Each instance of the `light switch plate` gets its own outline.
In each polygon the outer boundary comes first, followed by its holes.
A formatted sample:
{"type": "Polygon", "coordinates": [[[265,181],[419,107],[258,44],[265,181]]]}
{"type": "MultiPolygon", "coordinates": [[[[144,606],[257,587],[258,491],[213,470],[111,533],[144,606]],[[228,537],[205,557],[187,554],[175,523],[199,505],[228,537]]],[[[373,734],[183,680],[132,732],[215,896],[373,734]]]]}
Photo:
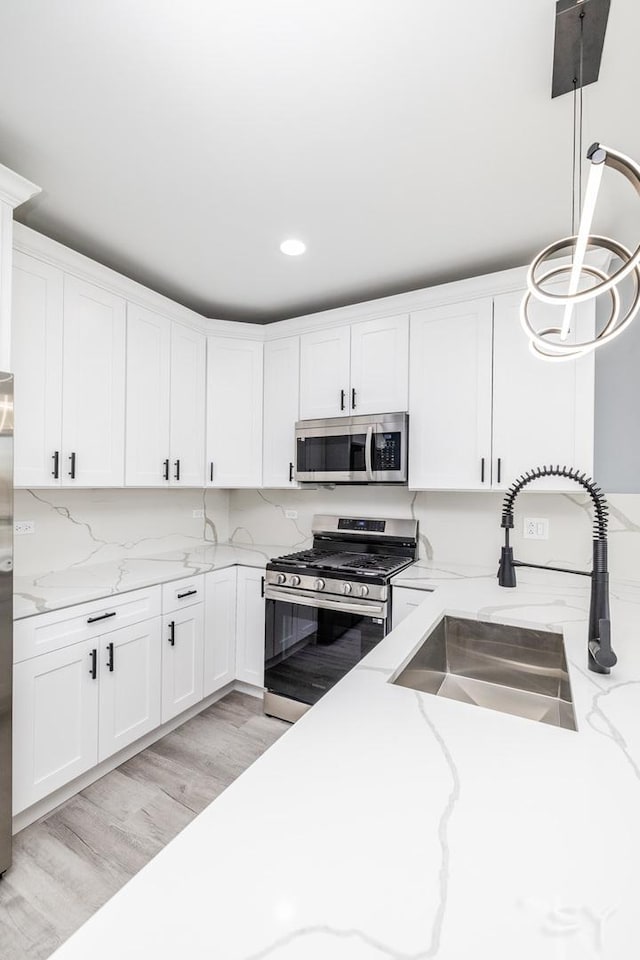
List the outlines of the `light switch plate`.
{"type": "Polygon", "coordinates": [[[202,509],[197,509],[192,511],[192,517],[195,519],[203,519],[204,517],[204,510],[202,509]]]}
{"type": "Polygon", "coordinates": [[[298,518],[298,514],[297,510],[285,510],[285,517],[286,519],[295,520],[298,518]]]}

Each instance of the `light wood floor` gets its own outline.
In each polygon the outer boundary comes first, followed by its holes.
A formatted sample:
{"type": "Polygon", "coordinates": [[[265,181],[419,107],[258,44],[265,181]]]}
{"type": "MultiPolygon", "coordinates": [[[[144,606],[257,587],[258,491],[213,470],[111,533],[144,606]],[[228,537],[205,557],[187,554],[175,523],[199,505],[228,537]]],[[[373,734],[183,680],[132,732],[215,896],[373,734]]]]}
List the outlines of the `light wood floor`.
{"type": "Polygon", "coordinates": [[[40,960],[48,956],[258,757],[287,729],[289,725],[263,715],[261,701],[239,693],[232,693],[110,773],[14,837],[13,865],[0,884],[0,960],[40,960]]]}

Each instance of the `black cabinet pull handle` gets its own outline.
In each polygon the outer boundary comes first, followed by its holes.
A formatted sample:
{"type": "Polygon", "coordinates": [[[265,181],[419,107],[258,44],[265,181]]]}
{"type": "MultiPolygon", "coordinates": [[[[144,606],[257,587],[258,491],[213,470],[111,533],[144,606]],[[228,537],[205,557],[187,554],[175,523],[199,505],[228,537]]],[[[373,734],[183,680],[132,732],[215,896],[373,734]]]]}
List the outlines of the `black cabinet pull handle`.
{"type": "Polygon", "coordinates": [[[163,462],[163,479],[167,481],[169,480],[169,459],[165,459],[163,462]]]}
{"type": "Polygon", "coordinates": [[[345,408],[345,392],[343,388],[340,393],[340,408],[342,412],[345,408]]]}
{"type": "Polygon", "coordinates": [[[94,648],[89,654],[91,663],[90,670],[90,675],[93,680],[97,680],[97,649],[94,648]]]}
{"type": "Polygon", "coordinates": [[[168,640],[171,646],[175,646],[175,621],[171,621],[169,624],[169,636],[168,640]]]}
{"type": "Polygon", "coordinates": [[[71,479],[75,479],[76,475],[76,453],[72,452],[69,457],[70,462],[70,466],[69,475],[71,479]]]}
{"type": "Polygon", "coordinates": [[[53,466],[52,475],[55,479],[59,479],[59,451],[56,450],[52,456],[53,462],[53,466]]]}
{"type": "Polygon", "coordinates": [[[177,594],[177,599],[182,599],[190,596],[195,595],[198,593],[198,589],[192,589],[185,592],[177,594]]]}
{"type": "Polygon", "coordinates": [[[114,672],[114,642],[110,642],[107,647],[108,655],[107,666],[110,672],[114,672]]]}
{"type": "Polygon", "coordinates": [[[115,611],[93,617],[87,618],[87,623],[90,624],[110,618],[117,616],[115,611]]]}
{"type": "Polygon", "coordinates": [[[355,388],[352,388],[352,409],[356,409],[356,392],[355,388]]]}
{"type": "Polygon", "coordinates": [[[261,576],[261,597],[263,598],[265,595],[265,576],[261,576]]]}
{"type": "Polygon", "coordinates": [[[214,465],[212,461],[210,464],[210,482],[213,482],[214,476],[214,465]]]}
{"type": "Polygon", "coordinates": [[[175,469],[175,473],[174,477],[176,481],[180,481],[180,461],[178,458],[174,463],[175,469]]]}
{"type": "Polygon", "coordinates": [[[485,459],[486,458],[482,457],[481,462],[481,482],[484,483],[485,481],[485,459]]]}
{"type": "Polygon", "coordinates": [[[289,482],[293,482],[294,476],[293,477],[294,470],[294,466],[293,462],[289,462],[289,482]]]}
{"type": "Polygon", "coordinates": [[[501,458],[497,458],[497,482],[500,483],[501,481],[501,458]]]}

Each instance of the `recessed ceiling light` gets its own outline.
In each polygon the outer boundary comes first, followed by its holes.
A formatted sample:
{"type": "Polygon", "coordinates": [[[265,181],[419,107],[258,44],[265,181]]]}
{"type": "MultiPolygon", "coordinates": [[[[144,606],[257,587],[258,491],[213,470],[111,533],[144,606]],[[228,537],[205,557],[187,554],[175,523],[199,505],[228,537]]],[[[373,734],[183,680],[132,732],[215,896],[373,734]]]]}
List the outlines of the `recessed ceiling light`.
{"type": "Polygon", "coordinates": [[[291,238],[283,241],[280,245],[280,251],[284,254],[290,256],[298,256],[302,254],[306,251],[306,245],[302,240],[291,238]]]}

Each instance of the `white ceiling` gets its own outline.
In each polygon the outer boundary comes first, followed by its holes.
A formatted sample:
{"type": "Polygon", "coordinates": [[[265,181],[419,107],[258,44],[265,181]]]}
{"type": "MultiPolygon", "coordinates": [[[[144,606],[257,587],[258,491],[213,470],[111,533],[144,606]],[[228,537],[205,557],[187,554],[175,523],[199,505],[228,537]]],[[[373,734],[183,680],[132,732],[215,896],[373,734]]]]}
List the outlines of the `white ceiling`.
{"type": "MultiPolygon", "coordinates": [[[[550,100],[555,0],[147,0],[1,0],[0,15],[0,161],[39,184],[44,192],[18,212],[18,219],[211,317],[266,321],[525,263],[535,249],[569,232],[571,96],[550,100]],[[291,259],[279,253],[279,242],[292,234],[308,242],[307,255],[291,259]]],[[[613,0],[599,84],[585,88],[585,147],[596,138],[640,159],[638,40],[640,33],[640,4],[635,0],[613,0]]],[[[633,242],[637,199],[611,184],[600,204],[605,214],[596,226],[633,242]]]]}

